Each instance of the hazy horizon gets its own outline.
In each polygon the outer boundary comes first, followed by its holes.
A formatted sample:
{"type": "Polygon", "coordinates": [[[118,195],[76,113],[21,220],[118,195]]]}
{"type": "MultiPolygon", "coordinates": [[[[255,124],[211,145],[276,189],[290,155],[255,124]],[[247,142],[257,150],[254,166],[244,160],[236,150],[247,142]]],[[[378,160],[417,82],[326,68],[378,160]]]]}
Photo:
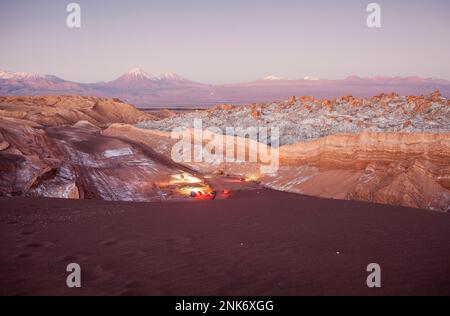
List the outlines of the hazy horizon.
{"type": "MultiPolygon", "coordinates": [[[[346,76],[341,78],[314,78],[314,76],[297,77],[293,77],[289,78],[283,77],[277,79],[273,79],[274,81],[281,80],[293,81],[302,80],[308,80],[313,81],[317,80],[328,81],[337,81],[344,80],[348,79],[352,77],[358,77],[362,79],[368,79],[387,78],[391,79],[400,78],[418,78],[434,80],[441,80],[450,81],[446,79],[442,78],[432,77],[423,77],[414,75],[406,76],[393,76],[377,75],[370,77],[364,77],[357,74],[350,74],[346,76]]],[[[121,76],[125,75],[134,69],[139,68],[144,71],[151,76],[157,77],[169,74],[168,72],[164,73],[157,74],[148,72],[140,67],[135,67],[127,72],[121,74],[116,77],[93,82],[84,82],[73,80],[63,77],[57,76],[57,77],[66,81],[84,84],[90,84],[105,83],[113,81],[117,79],[121,76]]],[[[198,83],[216,85],[230,85],[242,83],[248,83],[253,81],[264,80],[268,80],[269,75],[263,77],[251,79],[247,81],[236,81],[219,83],[203,82],[197,81],[187,77],[177,72],[173,72],[173,74],[176,74],[186,79],[191,80],[198,83]]],[[[48,75],[52,76],[55,74],[47,73],[40,73],[28,72],[25,70],[21,70],[1,69],[0,67],[0,72],[4,71],[12,73],[24,73],[40,75],[48,75]]]]}
{"type": "Polygon", "coordinates": [[[0,53],[0,69],[56,75],[66,80],[87,83],[113,80],[132,68],[139,67],[151,74],[174,72],[194,81],[215,84],[246,82],[270,75],[291,79],[299,79],[307,76],[325,79],[343,79],[349,76],[374,77],[378,76],[397,77],[419,76],[425,78],[450,79],[450,43],[448,39],[450,3],[444,0],[420,1],[376,1],[382,7],[382,27],[378,29],[368,28],[366,7],[371,1],[348,0],[342,1],[321,0],[317,1],[200,1],[97,1],[77,0],[82,9],[82,28],[73,30],[66,26],[66,6],[70,1],[35,0],[31,3],[23,0],[0,0],[0,39],[3,44],[0,53]]]}

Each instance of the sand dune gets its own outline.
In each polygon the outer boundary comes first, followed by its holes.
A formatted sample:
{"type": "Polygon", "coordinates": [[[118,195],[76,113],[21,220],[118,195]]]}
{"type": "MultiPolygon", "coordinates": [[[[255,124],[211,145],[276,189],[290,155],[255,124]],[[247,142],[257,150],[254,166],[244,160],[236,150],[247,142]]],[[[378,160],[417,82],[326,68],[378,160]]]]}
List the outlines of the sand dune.
{"type": "Polygon", "coordinates": [[[2,210],[0,214],[0,295],[281,295],[450,295],[450,215],[420,210],[355,202],[326,200],[266,190],[243,191],[230,200],[195,203],[115,203],[99,201],[79,201],[15,198],[0,199],[2,210]],[[80,264],[82,271],[82,289],[68,289],[65,284],[67,265],[73,262],[80,264]],[[367,265],[374,262],[381,265],[382,289],[369,289],[366,285],[367,265]]]}

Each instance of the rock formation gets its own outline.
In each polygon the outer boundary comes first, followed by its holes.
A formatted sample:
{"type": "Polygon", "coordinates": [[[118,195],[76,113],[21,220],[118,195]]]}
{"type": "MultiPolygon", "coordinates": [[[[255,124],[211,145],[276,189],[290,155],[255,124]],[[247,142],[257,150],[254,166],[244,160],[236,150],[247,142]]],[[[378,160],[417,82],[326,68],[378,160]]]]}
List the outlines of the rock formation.
{"type": "MultiPolygon", "coordinates": [[[[243,106],[219,106],[209,110],[184,113],[171,112],[157,119],[117,100],[86,97],[46,97],[0,98],[0,196],[38,196],[72,198],[95,198],[108,200],[145,201],[164,200],[171,196],[157,185],[158,180],[176,172],[194,172],[201,176],[216,173],[227,174],[256,179],[264,185],[275,189],[328,198],[356,200],[445,211],[450,211],[450,107],[447,100],[437,92],[427,96],[405,97],[394,94],[384,94],[367,99],[360,99],[349,95],[335,100],[318,100],[313,97],[293,97],[284,102],[243,106]],[[222,161],[177,163],[171,160],[171,152],[177,140],[170,137],[174,128],[184,128],[193,134],[193,119],[202,119],[205,128],[216,126],[220,128],[260,126],[280,128],[280,148],[270,148],[279,152],[280,166],[276,173],[260,174],[260,162],[231,163],[222,161]]],[[[213,140],[222,136],[224,142],[243,143],[249,154],[252,147],[248,144],[257,141],[237,137],[211,134],[213,140]]]]}
{"type": "Polygon", "coordinates": [[[304,143],[284,146],[280,148],[280,157],[281,167],[278,174],[265,177],[263,181],[269,186],[288,191],[331,198],[341,198],[446,211],[450,210],[450,133],[437,134],[433,133],[377,133],[369,132],[356,135],[334,135],[304,143]]]}
{"type": "Polygon", "coordinates": [[[163,174],[172,171],[163,165],[157,168],[158,164],[140,150],[128,144],[106,138],[100,136],[100,128],[117,121],[135,123],[141,120],[154,118],[129,105],[116,100],[87,97],[2,97],[0,101],[0,196],[38,196],[64,198],[96,198],[110,200],[127,200],[146,201],[160,198],[150,179],[154,180],[159,172],[163,174]]]}
{"type": "MultiPolygon", "coordinates": [[[[330,198],[358,200],[446,211],[450,210],[450,106],[438,91],[430,95],[417,97],[403,97],[395,93],[383,94],[367,99],[356,98],[350,95],[334,100],[317,100],[313,97],[290,98],[285,102],[259,105],[260,115],[255,116],[255,105],[224,110],[219,107],[206,111],[187,113],[161,121],[151,121],[137,125],[153,130],[169,131],[175,127],[192,128],[193,119],[202,119],[204,127],[217,126],[223,130],[229,126],[251,127],[256,126],[279,127],[281,137],[280,168],[277,174],[263,176],[259,179],[266,185],[276,189],[330,198]]],[[[232,173],[249,176],[258,172],[254,165],[247,164],[248,171],[240,165],[235,166],[221,164],[220,168],[232,173]]]]}
{"type": "Polygon", "coordinates": [[[137,109],[133,106],[116,99],[76,96],[34,96],[32,97],[0,97],[0,116],[14,118],[31,121],[39,124],[43,126],[57,126],[74,124],[80,120],[84,120],[98,126],[105,126],[111,123],[119,122],[132,124],[143,121],[153,119],[153,117],[137,109]]]}

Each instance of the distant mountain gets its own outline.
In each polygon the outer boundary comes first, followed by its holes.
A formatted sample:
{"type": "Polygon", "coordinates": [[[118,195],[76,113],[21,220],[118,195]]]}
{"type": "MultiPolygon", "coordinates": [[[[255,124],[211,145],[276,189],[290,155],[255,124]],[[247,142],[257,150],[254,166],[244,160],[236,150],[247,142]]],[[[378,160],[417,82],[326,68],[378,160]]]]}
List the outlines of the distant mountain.
{"type": "Polygon", "coordinates": [[[35,80],[46,79],[50,79],[55,80],[53,79],[63,80],[55,76],[43,75],[33,73],[15,72],[4,71],[0,71],[0,79],[9,80],[35,80]]]}
{"type": "Polygon", "coordinates": [[[32,73],[16,72],[0,71],[0,80],[7,80],[11,82],[27,82],[32,83],[43,82],[56,84],[65,82],[66,81],[56,76],[50,75],[44,75],[32,73]]]}
{"type": "Polygon", "coordinates": [[[269,75],[261,79],[264,81],[278,81],[287,80],[284,78],[272,75],[269,75]]]}
{"type": "Polygon", "coordinates": [[[160,79],[157,77],[149,74],[139,68],[134,68],[125,74],[114,80],[115,81],[108,82],[104,84],[100,84],[100,86],[112,87],[126,90],[129,89],[135,90],[138,89],[156,89],[159,87],[159,83],[160,79]]]}
{"type": "Polygon", "coordinates": [[[133,80],[147,80],[145,79],[152,80],[158,80],[159,78],[149,74],[142,69],[140,68],[136,68],[132,69],[126,74],[121,77],[124,77],[133,80]]]}
{"type": "Polygon", "coordinates": [[[166,73],[160,75],[159,78],[162,82],[170,84],[170,83],[174,84],[187,83],[194,83],[194,82],[183,77],[175,73],[166,73]]]}
{"type": "Polygon", "coordinates": [[[0,95],[26,95],[49,94],[60,94],[64,93],[73,94],[77,94],[86,90],[84,86],[81,84],[64,80],[56,76],[27,73],[21,72],[14,72],[0,71],[0,95]]]}
{"type": "Polygon", "coordinates": [[[134,68],[112,81],[86,84],[67,81],[56,76],[4,71],[0,71],[0,95],[10,95],[14,96],[29,95],[54,95],[59,94],[100,96],[118,98],[141,107],[181,107],[185,106],[198,107],[227,103],[240,104],[258,102],[267,102],[285,99],[292,95],[313,95],[319,98],[331,98],[349,94],[356,96],[365,97],[387,92],[396,92],[403,95],[413,95],[428,94],[438,89],[446,97],[450,97],[450,82],[446,80],[420,77],[380,77],[364,78],[354,75],[342,80],[335,80],[321,79],[310,76],[293,80],[271,75],[252,82],[218,85],[202,84],[183,77],[175,73],[167,73],[156,76],[148,73],[140,68],[134,68]]]}
{"type": "Polygon", "coordinates": [[[119,91],[141,95],[153,94],[158,91],[163,90],[177,89],[196,86],[203,86],[202,84],[191,81],[175,73],[167,73],[157,76],[150,74],[139,68],[135,68],[111,82],[92,84],[89,86],[102,91],[108,91],[117,92],[119,91]]]}

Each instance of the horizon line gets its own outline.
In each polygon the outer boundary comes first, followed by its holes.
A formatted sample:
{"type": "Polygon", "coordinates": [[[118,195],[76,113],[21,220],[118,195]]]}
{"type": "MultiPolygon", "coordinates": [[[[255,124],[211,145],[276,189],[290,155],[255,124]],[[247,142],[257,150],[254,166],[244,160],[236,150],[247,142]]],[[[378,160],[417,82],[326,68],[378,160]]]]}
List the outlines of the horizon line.
{"type": "Polygon", "coordinates": [[[16,71],[0,69],[0,73],[3,72],[14,74],[19,74],[41,76],[53,76],[68,82],[83,84],[93,84],[106,83],[114,81],[125,75],[130,74],[130,72],[137,69],[141,70],[150,76],[161,79],[165,75],[173,74],[194,82],[207,85],[224,85],[250,83],[257,81],[277,82],[278,81],[308,81],[312,82],[317,81],[341,81],[353,78],[362,79],[404,79],[413,78],[431,80],[446,81],[450,83],[450,80],[444,78],[415,75],[407,75],[403,76],[399,75],[385,75],[363,76],[352,74],[339,78],[321,78],[311,75],[307,75],[297,78],[287,77],[270,74],[247,81],[238,81],[223,83],[209,83],[189,78],[172,71],[163,73],[156,75],[146,72],[142,67],[134,67],[128,71],[118,75],[112,79],[96,81],[79,81],[68,79],[63,76],[55,75],[50,73],[36,72],[16,71]]]}

